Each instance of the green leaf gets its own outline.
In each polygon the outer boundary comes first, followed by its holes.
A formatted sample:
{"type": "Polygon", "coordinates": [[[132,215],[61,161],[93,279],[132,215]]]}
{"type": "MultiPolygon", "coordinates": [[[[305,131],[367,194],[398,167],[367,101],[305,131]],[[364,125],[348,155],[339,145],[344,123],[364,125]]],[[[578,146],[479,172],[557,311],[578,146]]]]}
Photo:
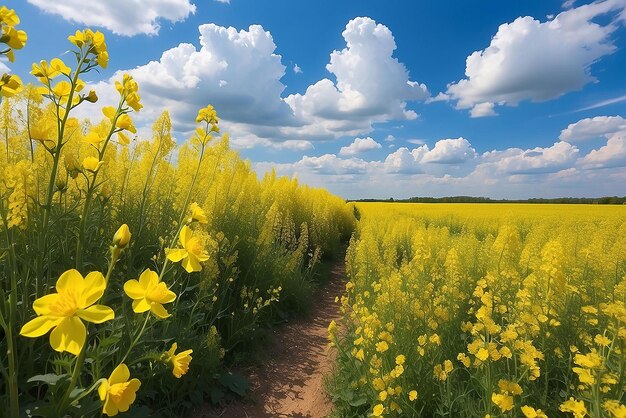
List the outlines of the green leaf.
{"type": "Polygon", "coordinates": [[[233,373],[229,373],[221,375],[218,380],[223,386],[227,388],[231,391],[241,396],[241,397],[245,396],[249,387],[249,383],[247,379],[240,374],[233,373]]]}
{"type": "Polygon", "coordinates": [[[60,381],[64,379],[69,378],[69,374],[63,374],[59,375],[50,373],[51,374],[39,375],[34,376],[27,380],[28,383],[38,382],[47,384],[51,386],[55,385],[60,381]]]}

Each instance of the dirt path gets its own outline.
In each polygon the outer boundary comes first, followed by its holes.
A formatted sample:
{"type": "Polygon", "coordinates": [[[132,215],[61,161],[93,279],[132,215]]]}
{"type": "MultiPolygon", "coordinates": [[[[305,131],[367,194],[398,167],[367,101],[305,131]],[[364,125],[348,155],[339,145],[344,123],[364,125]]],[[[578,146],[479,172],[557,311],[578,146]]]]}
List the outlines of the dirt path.
{"type": "Polygon", "coordinates": [[[274,330],[274,334],[264,356],[266,360],[264,364],[253,370],[250,375],[250,399],[233,403],[220,410],[203,411],[196,417],[251,418],[278,417],[303,418],[326,418],[332,411],[332,404],[325,394],[323,386],[324,378],[332,369],[333,353],[328,347],[327,328],[331,320],[340,317],[339,305],[333,301],[344,289],[345,266],[343,262],[339,262],[331,269],[329,282],[318,291],[314,297],[311,315],[305,318],[295,320],[274,330]]]}

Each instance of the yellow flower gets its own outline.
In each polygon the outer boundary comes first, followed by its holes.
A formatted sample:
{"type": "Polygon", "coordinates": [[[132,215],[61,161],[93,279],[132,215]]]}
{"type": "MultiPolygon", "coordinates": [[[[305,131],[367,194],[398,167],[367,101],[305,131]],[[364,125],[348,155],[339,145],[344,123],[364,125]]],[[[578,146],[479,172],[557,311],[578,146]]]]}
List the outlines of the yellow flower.
{"type": "Polygon", "coordinates": [[[395,363],[398,365],[402,365],[404,364],[406,359],[404,355],[400,354],[401,355],[396,356],[395,363]]]}
{"type": "Polygon", "coordinates": [[[0,20],[4,23],[9,26],[15,26],[19,24],[20,22],[19,16],[16,14],[14,9],[9,9],[5,6],[0,7],[0,20]]]}
{"type": "Polygon", "coordinates": [[[132,305],[134,313],[142,313],[149,310],[156,316],[163,319],[169,317],[170,315],[163,306],[163,304],[173,302],[176,298],[176,294],[168,289],[166,284],[160,281],[157,273],[147,268],[141,275],[138,280],[132,279],[127,281],[124,285],[124,291],[133,301],[132,305]]]}
{"type": "Polygon", "coordinates": [[[492,402],[500,408],[502,412],[506,412],[512,410],[514,405],[514,401],[512,396],[505,394],[492,393],[492,402]]]}
{"type": "Polygon", "coordinates": [[[385,408],[384,407],[382,404],[376,404],[378,405],[374,406],[372,413],[373,416],[377,417],[382,416],[385,408]]]}
{"type": "Polygon", "coordinates": [[[376,344],[376,351],[380,352],[384,352],[388,350],[389,347],[386,341],[381,341],[376,344]]]}
{"type": "Polygon", "coordinates": [[[8,46],[14,49],[22,49],[26,43],[28,38],[26,32],[22,30],[18,30],[11,26],[4,26],[3,29],[4,34],[2,38],[7,40],[3,40],[8,46]]]}
{"type": "Polygon", "coordinates": [[[208,223],[208,219],[204,210],[195,202],[190,205],[191,216],[188,222],[190,223],[196,221],[200,223],[201,224],[206,224],[208,223]]]}
{"type": "Polygon", "coordinates": [[[489,352],[488,350],[484,348],[480,348],[476,354],[475,354],[478,359],[482,361],[485,361],[489,356],[489,352]]]}
{"type": "Polygon", "coordinates": [[[86,157],[83,161],[82,165],[83,169],[84,169],[93,173],[97,172],[103,164],[104,163],[97,158],[95,157],[86,157]]]}
{"type": "Polygon", "coordinates": [[[417,399],[418,395],[417,391],[415,390],[411,390],[408,395],[410,401],[415,401],[417,399]]]}
{"type": "Polygon", "coordinates": [[[113,244],[119,248],[125,248],[128,244],[131,238],[131,234],[129,228],[127,224],[122,224],[119,228],[114,235],[113,240],[113,244]]]}
{"type": "Polygon", "coordinates": [[[23,87],[22,82],[19,76],[10,74],[4,74],[0,79],[0,95],[7,97],[11,97],[21,92],[23,87]]]}
{"type": "Polygon", "coordinates": [[[166,252],[168,259],[173,262],[178,262],[182,261],[182,265],[188,273],[202,270],[202,267],[200,263],[208,260],[209,256],[203,247],[199,238],[194,236],[192,230],[186,225],[182,227],[179,237],[179,241],[183,248],[179,249],[167,249],[166,252]]]}
{"type": "Polygon", "coordinates": [[[127,366],[122,363],[116,367],[107,380],[101,384],[98,388],[99,397],[104,403],[102,412],[108,416],[114,416],[121,412],[127,412],[131,405],[135,400],[137,391],[142,384],[138,379],[134,378],[130,380],[130,372],[127,366]]]}
{"type": "Polygon", "coordinates": [[[571,397],[565,402],[560,405],[559,410],[563,412],[571,412],[575,418],[584,418],[588,412],[583,401],[579,401],[571,397]]]}
{"type": "Polygon", "coordinates": [[[102,305],[94,305],[103,295],[106,285],[104,276],[99,272],[91,272],[84,278],[76,269],[67,271],[60,276],[56,283],[57,292],[41,297],[33,302],[33,307],[38,316],[24,325],[19,333],[23,336],[33,338],[41,336],[53,329],[50,335],[50,343],[53,349],[60,352],[66,351],[77,356],[84,346],[86,338],[86,329],[81,319],[90,322],[98,324],[115,318],[112,308],[102,305]]]}
{"type": "Polygon", "coordinates": [[[598,344],[606,347],[610,345],[611,344],[611,340],[605,336],[599,334],[594,337],[594,341],[598,344]]]}
{"type": "Polygon", "coordinates": [[[94,131],[91,131],[87,133],[87,134],[84,138],[86,142],[91,143],[89,144],[97,145],[103,142],[104,142],[105,138],[101,137],[98,133],[94,131]]]}
{"type": "Polygon", "coordinates": [[[171,363],[173,367],[172,372],[175,377],[179,378],[183,375],[187,373],[189,369],[189,364],[192,359],[191,354],[194,352],[191,349],[183,351],[177,354],[175,354],[177,347],[177,343],[173,343],[169,351],[166,353],[167,357],[167,361],[171,363]]]}
{"type": "Polygon", "coordinates": [[[527,418],[548,418],[546,414],[541,411],[540,409],[536,410],[533,408],[527,405],[521,407],[521,411],[524,415],[527,418]]]}
{"type": "Polygon", "coordinates": [[[118,117],[118,118],[116,122],[116,128],[127,130],[133,133],[137,132],[132,120],[127,114],[123,114],[118,117]]]}

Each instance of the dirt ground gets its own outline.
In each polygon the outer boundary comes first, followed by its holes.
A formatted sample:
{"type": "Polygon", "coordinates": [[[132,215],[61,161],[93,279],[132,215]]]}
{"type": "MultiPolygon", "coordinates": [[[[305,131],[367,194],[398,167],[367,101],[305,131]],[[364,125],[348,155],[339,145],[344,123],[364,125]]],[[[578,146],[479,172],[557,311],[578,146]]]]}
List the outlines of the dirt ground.
{"type": "Polygon", "coordinates": [[[345,265],[340,261],[331,270],[331,276],[327,284],[319,290],[314,297],[311,315],[305,318],[297,319],[275,329],[270,345],[264,349],[266,353],[261,357],[266,359],[265,363],[250,371],[250,396],[246,399],[234,402],[220,409],[206,407],[193,416],[199,418],[263,418],[267,417],[290,418],[325,418],[332,412],[332,403],[325,394],[323,386],[324,376],[331,372],[334,352],[328,347],[327,328],[331,320],[340,317],[339,305],[333,301],[344,289],[345,265]]]}

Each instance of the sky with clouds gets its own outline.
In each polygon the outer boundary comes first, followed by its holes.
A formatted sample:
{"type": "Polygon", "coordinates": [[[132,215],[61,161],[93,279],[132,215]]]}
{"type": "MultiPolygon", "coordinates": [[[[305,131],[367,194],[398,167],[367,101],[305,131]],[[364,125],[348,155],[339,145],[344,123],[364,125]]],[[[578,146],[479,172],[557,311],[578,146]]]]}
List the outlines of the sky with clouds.
{"type": "Polygon", "coordinates": [[[194,127],[195,111],[211,102],[220,114],[222,129],[230,133],[231,143],[261,174],[272,169],[348,198],[469,195],[502,198],[626,195],[626,0],[581,1],[528,0],[520,3],[492,0],[392,1],[351,0],[310,2],[270,0],[128,0],[86,1],[13,0],[4,2],[19,13],[30,40],[9,69],[29,81],[30,62],[61,56],[69,61],[67,35],[86,26],[105,32],[111,58],[109,67],[87,79],[100,97],[99,103],[82,115],[97,114],[96,108],[114,100],[113,82],[127,71],[138,81],[144,109],[133,117],[146,135],[152,122],[165,109],[170,110],[177,139],[182,142],[194,127]]]}

